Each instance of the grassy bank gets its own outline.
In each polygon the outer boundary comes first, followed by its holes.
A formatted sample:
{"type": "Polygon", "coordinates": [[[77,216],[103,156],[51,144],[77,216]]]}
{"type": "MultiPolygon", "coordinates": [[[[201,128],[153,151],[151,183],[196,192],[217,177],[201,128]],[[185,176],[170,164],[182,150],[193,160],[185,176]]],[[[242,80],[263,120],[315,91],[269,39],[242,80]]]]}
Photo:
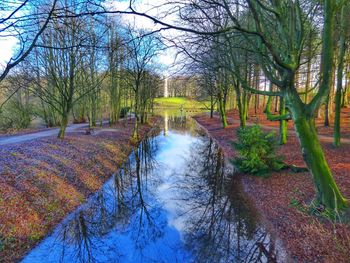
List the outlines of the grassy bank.
{"type": "Polygon", "coordinates": [[[169,97],[167,98],[156,98],[155,101],[155,106],[158,108],[178,108],[180,109],[181,107],[186,110],[193,109],[207,109],[210,104],[209,101],[199,101],[183,97],[169,97]]]}
{"type": "MultiPolygon", "coordinates": [[[[94,135],[85,135],[84,130],[67,134],[66,139],[60,140],[54,137],[49,137],[16,144],[5,145],[0,147],[0,262],[13,262],[17,261],[38,242],[44,237],[70,212],[85,201],[88,196],[100,189],[102,185],[117,169],[127,158],[133,147],[129,139],[133,129],[133,122],[120,123],[111,129],[105,128],[94,135]]],[[[141,138],[151,129],[152,125],[143,125],[140,129],[141,138]]],[[[153,119],[153,123],[158,119],[153,119]]]]}

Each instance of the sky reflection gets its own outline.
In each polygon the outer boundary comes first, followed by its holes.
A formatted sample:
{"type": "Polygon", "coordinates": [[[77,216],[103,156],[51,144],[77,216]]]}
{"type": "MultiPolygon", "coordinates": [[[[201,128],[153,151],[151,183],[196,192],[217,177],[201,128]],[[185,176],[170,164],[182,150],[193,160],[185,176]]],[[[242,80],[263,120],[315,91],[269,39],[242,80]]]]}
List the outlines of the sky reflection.
{"type": "Polygon", "coordinates": [[[227,173],[222,153],[215,143],[209,138],[195,134],[192,121],[183,117],[167,116],[167,130],[145,139],[119,171],[89,201],[67,217],[55,230],[24,258],[22,262],[180,262],[276,262],[276,256],[283,258],[283,251],[259,224],[256,214],[240,192],[239,182],[235,182],[233,175],[227,173]]]}

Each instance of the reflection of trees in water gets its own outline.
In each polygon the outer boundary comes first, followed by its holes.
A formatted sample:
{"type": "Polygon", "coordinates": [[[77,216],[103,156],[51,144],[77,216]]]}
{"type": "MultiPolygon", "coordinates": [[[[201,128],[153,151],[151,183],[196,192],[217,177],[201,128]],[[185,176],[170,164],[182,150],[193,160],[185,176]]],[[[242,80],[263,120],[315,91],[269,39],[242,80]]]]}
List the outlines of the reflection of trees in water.
{"type": "Polygon", "coordinates": [[[193,146],[192,153],[187,162],[188,166],[186,171],[186,175],[180,184],[181,192],[183,198],[189,206],[186,215],[186,229],[185,240],[187,245],[195,255],[197,262],[275,262],[273,254],[274,248],[269,237],[262,229],[257,226],[256,215],[244,199],[238,180],[225,176],[225,165],[223,153],[212,140],[203,140],[193,146]]]}
{"type": "Polygon", "coordinates": [[[134,152],[135,162],[135,168],[130,170],[127,176],[129,178],[136,178],[136,180],[132,180],[130,187],[132,198],[128,207],[132,210],[133,217],[132,232],[132,237],[135,242],[135,247],[141,251],[150,243],[153,242],[157,239],[162,237],[163,230],[166,225],[166,219],[160,220],[160,211],[161,207],[156,205],[155,196],[152,195],[151,189],[154,189],[159,182],[156,178],[152,177],[152,171],[156,168],[157,164],[155,160],[155,150],[157,146],[154,141],[145,140],[141,144],[138,150],[134,152]],[[149,199],[149,203],[145,201],[149,199]]]}
{"type": "Polygon", "coordinates": [[[151,198],[148,191],[146,199],[144,193],[149,183],[157,183],[149,176],[157,164],[154,159],[157,148],[156,140],[151,137],[143,140],[138,148],[136,148],[130,158],[106,185],[84,206],[80,210],[73,214],[72,218],[65,224],[60,229],[58,238],[63,245],[60,257],[61,261],[66,260],[68,256],[71,262],[98,262],[100,254],[97,252],[101,247],[106,252],[106,247],[116,255],[122,256],[122,249],[116,244],[109,245],[104,242],[104,236],[113,230],[120,231],[131,231],[131,237],[135,242],[137,248],[141,250],[150,242],[160,237],[162,232],[160,228],[165,226],[167,222],[156,222],[157,211],[155,207],[150,208],[146,201],[147,199],[151,198]],[[67,255],[67,249],[70,249],[67,255]]]}
{"type": "MultiPolygon", "coordinates": [[[[170,262],[177,260],[177,256],[183,259],[193,255],[196,262],[274,262],[273,256],[274,248],[269,236],[262,229],[257,226],[256,215],[246,202],[240,188],[239,183],[235,181],[234,177],[226,178],[223,154],[212,140],[200,139],[193,146],[185,163],[186,167],[179,167],[179,174],[164,184],[175,181],[169,191],[175,190],[185,202],[180,202],[181,206],[173,211],[185,210],[184,221],[180,217],[177,226],[185,226],[185,231],[183,237],[188,250],[184,249],[183,244],[172,243],[169,237],[174,239],[175,228],[168,226],[166,210],[153,194],[154,190],[158,188],[160,182],[154,170],[162,172],[155,160],[158,144],[157,138],[150,137],[146,139],[134,150],[129,159],[115,175],[87,204],[83,206],[64,223],[56,236],[58,242],[51,245],[55,253],[54,257],[60,257],[61,261],[70,262],[94,262],[123,261],[123,255],[133,252],[135,262],[156,262],[163,257],[163,261],[167,259],[165,253],[172,251],[176,258],[169,258],[170,262]],[[132,243],[122,248],[120,243],[126,240],[132,243]],[[160,240],[166,242],[165,246],[160,244],[160,240]],[[154,251],[154,257],[150,254],[154,251]],[[166,247],[168,243],[172,246],[166,247]]],[[[174,123],[180,122],[180,128],[187,119],[177,120],[173,119],[174,123]]]]}
{"type": "Polygon", "coordinates": [[[195,134],[196,132],[197,127],[194,121],[188,117],[187,117],[185,112],[181,112],[180,115],[177,113],[172,114],[165,111],[163,114],[164,114],[164,133],[167,134],[168,130],[176,131],[177,132],[186,133],[190,132],[191,134],[195,134]]]}

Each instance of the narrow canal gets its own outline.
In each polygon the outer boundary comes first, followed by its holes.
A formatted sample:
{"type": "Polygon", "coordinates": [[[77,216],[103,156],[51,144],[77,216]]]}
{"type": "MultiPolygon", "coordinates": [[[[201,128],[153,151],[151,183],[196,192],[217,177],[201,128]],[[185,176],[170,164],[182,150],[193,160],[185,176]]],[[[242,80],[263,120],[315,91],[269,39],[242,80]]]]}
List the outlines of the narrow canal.
{"type": "Polygon", "coordinates": [[[241,190],[241,185],[232,172],[225,165],[223,154],[216,144],[199,130],[192,119],[179,114],[170,116],[166,114],[162,127],[153,131],[130,156],[128,160],[103,187],[102,189],[58,225],[51,235],[47,237],[22,260],[26,263],[31,262],[146,262],[285,262],[285,254],[278,241],[274,240],[262,226],[254,209],[250,206],[241,190]]]}

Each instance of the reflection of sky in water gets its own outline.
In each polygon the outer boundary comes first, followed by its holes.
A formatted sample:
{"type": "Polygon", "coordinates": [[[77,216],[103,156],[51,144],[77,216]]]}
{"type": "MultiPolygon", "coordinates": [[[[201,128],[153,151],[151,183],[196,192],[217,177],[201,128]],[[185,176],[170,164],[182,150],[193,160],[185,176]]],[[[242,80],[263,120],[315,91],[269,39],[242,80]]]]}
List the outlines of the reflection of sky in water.
{"type": "MultiPolygon", "coordinates": [[[[103,189],[77,210],[66,218],[61,225],[57,227],[53,234],[44,240],[24,258],[23,262],[156,262],[225,262],[229,261],[244,262],[241,255],[246,259],[255,258],[260,252],[255,240],[261,235],[269,244],[269,237],[256,227],[254,221],[249,219],[250,215],[244,207],[242,213],[239,200],[231,203],[224,192],[223,181],[218,179],[223,173],[217,147],[209,140],[193,134],[193,125],[189,129],[184,118],[168,117],[167,126],[168,130],[165,136],[163,131],[159,135],[144,142],[136,153],[131,155],[130,160],[119,173],[104,185],[103,189]],[[237,215],[229,216],[234,209],[237,215]]],[[[267,258],[260,257],[261,262],[268,262],[267,258]]]]}
{"type": "Polygon", "coordinates": [[[174,227],[180,231],[184,229],[184,218],[180,217],[180,214],[184,212],[185,204],[179,205],[176,199],[176,192],[178,191],[174,186],[183,174],[179,173],[186,164],[186,156],[190,155],[191,145],[196,142],[199,143],[199,139],[188,134],[181,134],[174,132],[168,132],[166,137],[161,140],[160,145],[160,150],[157,156],[157,160],[162,168],[162,173],[157,174],[159,175],[163,183],[157,188],[159,199],[163,203],[163,208],[167,210],[168,214],[167,218],[169,225],[174,227]]]}
{"type": "MultiPolygon", "coordinates": [[[[52,235],[47,238],[24,259],[23,262],[89,262],[89,252],[91,255],[91,262],[190,262],[190,253],[185,250],[182,243],[178,229],[172,224],[166,222],[176,216],[176,207],[167,202],[172,199],[170,189],[173,182],[172,172],[182,165],[185,161],[183,157],[189,150],[189,145],[197,139],[189,135],[170,132],[165,136],[161,136],[156,139],[160,150],[155,159],[159,164],[159,168],[152,172],[160,177],[157,179],[162,182],[155,191],[158,195],[156,200],[152,194],[143,193],[145,199],[148,205],[148,211],[152,218],[151,222],[143,219],[140,226],[140,216],[142,212],[138,211],[131,218],[126,227],[116,226],[103,236],[92,237],[87,241],[81,241],[91,244],[91,252],[82,245],[77,252],[76,246],[60,241],[58,230],[52,235]],[[83,254],[88,254],[78,259],[76,258],[83,254]]],[[[104,193],[111,198],[104,198],[108,200],[113,200],[113,182],[108,182],[104,187],[104,193]]],[[[143,213],[142,217],[147,217],[143,213]]]]}

